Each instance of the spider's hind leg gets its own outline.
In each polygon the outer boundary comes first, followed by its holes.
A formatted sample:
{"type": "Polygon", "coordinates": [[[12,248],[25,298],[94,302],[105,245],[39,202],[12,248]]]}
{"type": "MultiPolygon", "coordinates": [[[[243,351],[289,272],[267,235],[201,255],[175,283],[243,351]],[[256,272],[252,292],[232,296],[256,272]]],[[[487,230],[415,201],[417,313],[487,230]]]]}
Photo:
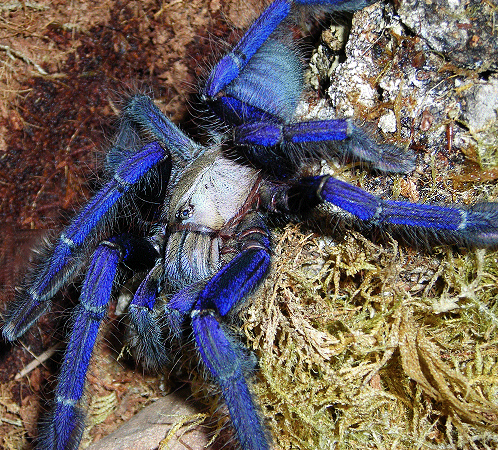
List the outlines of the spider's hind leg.
{"type": "Polygon", "coordinates": [[[129,265],[136,266],[144,264],[150,265],[151,260],[157,256],[155,249],[146,241],[126,234],[100,243],[94,253],[83,284],[79,303],[73,311],[72,328],[59,377],[59,381],[55,396],[53,411],[46,420],[39,439],[39,448],[46,450],[68,450],[77,448],[83,431],[85,414],[80,404],[84,391],[87,371],[101,324],[106,316],[108,305],[120,263],[125,262],[129,265]]]}
{"type": "Polygon", "coordinates": [[[300,212],[323,202],[329,203],[339,207],[363,221],[377,226],[388,225],[410,227],[432,233],[436,237],[449,241],[482,247],[498,247],[498,203],[493,202],[485,203],[479,203],[469,207],[458,205],[447,205],[419,204],[403,201],[386,200],[369,193],[358,187],[326,175],[300,179],[295,184],[281,188],[277,188],[272,192],[268,192],[267,201],[277,205],[280,209],[295,213],[300,212]]]}

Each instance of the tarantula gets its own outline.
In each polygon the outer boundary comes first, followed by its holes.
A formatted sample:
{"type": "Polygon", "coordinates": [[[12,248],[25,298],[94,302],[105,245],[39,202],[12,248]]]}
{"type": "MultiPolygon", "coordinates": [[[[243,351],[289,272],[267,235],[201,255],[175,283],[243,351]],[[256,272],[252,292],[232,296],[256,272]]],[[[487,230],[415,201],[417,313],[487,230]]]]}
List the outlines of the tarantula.
{"type": "Polygon", "coordinates": [[[254,366],[254,359],[230,332],[226,324],[267,275],[271,262],[272,247],[267,215],[303,216],[320,203],[333,204],[368,224],[416,227],[468,245],[495,246],[498,242],[498,203],[481,203],[471,207],[430,205],[384,200],[330,176],[302,176],[304,166],[339,153],[362,159],[380,171],[407,172],[415,167],[415,154],[389,145],[378,145],[353,121],[344,119],[301,121],[295,118],[297,105],[303,90],[303,64],[289,34],[293,11],[309,4],[327,11],[350,11],[366,7],[372,0],[274,0],[235,46],[211,71],[200,96],[219,123],[209,145],[198,145],[163,115],[147,95],[132,95],[122,111],[119,129],[105,161],[109,179],[48,249],[42,261],[27,276],[4,326],[2,335],[11,342],[24,334],[49,307],[51,298],[82,271],[86,273],[81,289],[80,301],[72,313],[72,326],[51,414],[38,442],[41,449],[77,449],[83,431],[84,414],[80,406],[88,367],[98,332],[119,279],[140,277],[127,308],[132,345],[145,366],[157,369],[169,363],[166,336],[179,339],[192,332],[200,360],[219,387],[226,402],[239,443],[244,450],[270,448],[264,426],[246,380],[254,366]],[[128,204],[136,205],[141,214],[134,223],[126,223],[128,204]]]}

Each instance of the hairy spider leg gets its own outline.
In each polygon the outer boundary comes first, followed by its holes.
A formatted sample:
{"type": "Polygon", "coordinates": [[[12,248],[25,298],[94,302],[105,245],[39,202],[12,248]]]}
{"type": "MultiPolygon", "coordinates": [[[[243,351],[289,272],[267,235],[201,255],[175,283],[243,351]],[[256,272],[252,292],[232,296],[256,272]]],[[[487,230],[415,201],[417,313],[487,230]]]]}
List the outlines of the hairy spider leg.
{"type": "Polygon", "coordinates": [[[236,128],[234,141],[240,145],[269,147],[284,144],[297,144],[311,142],[319,142],[329,140],[344,140],[352,133],[347,129],[352,125],[351,121],[343,119],[336,119],[334,120],[326,120],[294,123],[286,125],[278,124],[267,122],[255,122],[242,125],[236,128]]]}
{"type": "Polygon", "coordinates": [[[290,14],[292,4],[328,6],[330,11],[358,10],[373,2],[365,0],[274,0],[255,21],[234,48],[220,60],[210,74],[204,89],[204,95],[212,99],[222,92],[229,84],[237,78],[248,63],[265,42],[274,32],[278,27],[290,14]]]}
{"type": "Polygon", "coordinates": [[[137,350],[137,355],[143,365],[147,368],[157,369],[165,365],[169,362],[163,340],[161,328],[156,316],[153,311],[156,300],[160,290],[163,272],[163,267],[162,260],[158,260],[155,266],[148,274],[142,282],[136,292],[128,308],[128,316],[130,320],[130,324],[136,337],[130,345],[137,350]]]}
{"type": "Polygon", "coordinates": [[[124,262],[130,265],[145,264],[158,254],[153,247],[146,240],[128,235],[122,235],[103,242],[98,246],[94,253],[83,283],[79,304],[75,308],[72,314],[73,325],[61,370],[59,381],[54,401],[55,405],[52,412],[48,418],[40,436],[39,448],[46,450],[59,450],[72,449],[78,446],[84,427],[84,413],[79,403],[83,395],[87,371],[100,326],[107,313],[107,309],[120,262],[124,262]]]}
{"type": "Polygon", "coordinates": [[[235,47],[225,56],[220,60],[210,74],[205,86],[204,91],[205,96],[209,98],[214,98],[230,83],[239,76],[241,72],[254,55],[268,38],[288,15],[290,11],[292,2],[288,0],[276,0],[270,4],[254,23],[250,27],[235,47]]]}
{"type": "Polygon", "coordinates": [[[298,52],[291,48],[289,29],[284,30],[282,25],[286,24],[286,19],[290,16],[293,4],[302,5],[322,5],[328,12],[360,9],[372,1],[355,0],[305,1],[275,0],[262,13],[231,51],[220,60],[211,72],[203,90],[203,97],[221,119],[232,125],[239,125],[250,121],[269,120],[276,122],[288,122],[293,116],[303,88],[303,68],[298,52]]]}
{"type": "MultiPolygon", "coordinates": [[[[248,159],[259,167],[267,167],[270,161],[273,173],[281,174],[294,171],[295,163],[307,156],[320,157],[330,156],[331,150],[324,144],[333,141],[336,153],[346,154],[370,163],[380,171],[405,172],[415,169],[415,154],[410,151],[403,151],[395,146],[377,143],[350,120],[336,119],[296,122],[294,115],[303,90],[303,65],[299,54],[292,46],[292,40],[283,38],[290,33],[280,25],[290,12],[290,2],[276,1],[270,5],[229,54],[222,59],[211,73],[204,91],[205,99],[212,110],[225,123],[235,126],[234,144],[245,147],[244,153],[248,159]]],[[[329,2],[296,2],[300,3],[329,5],[329,11],[361,8],[369,2],[350,1],[329,2]]]]}
{"type": "Polygon", "coordinates": [[[188,161],[194,157],[199,152],[200,146],[191,139],[184,133],[164,115],[149,96],[141,94],[137,94],[129,98],[121,114],[120,118],[121,122],[114,145],[110,150],[107,157],[108,161],[111,165],[122,162],[122,160],[130,157],[130,153],[134,151],[138,147],[134,144],[135,134],[144,135],[150,140],[159,142],[172,153],[172,156],[181,161],[188,161]]]}
{"type": "Polygon", "coordinates": [[[302,64],[297,53],[284,42],[273,38],[266,40],[240,73],[218,96],[207,99],[207,104],[222,121],[230,125],[240,126],[246,123],[265,121],[273,123],[285,123],[291,120],[297,107],[303,88],[303,71],[302,64]]]}
{"type": "Polygon", "coordinates": [[[105,242],[97,247],[83,284],[79,304],[74,311],[74,323],[62,366],[55,398],[55,406],[40,437],[39,447],[44,449],[59,450],[76,447],[80,440],[83,431],[84,413],[78,405],[83,393],[87,370],[100,325],[106,314],[108,304],[118,265],[121,258],[121,252],[115,245],[105,242]]]}
{"type": "Polygon", "coordinates": [[[25,332],[50,306],[50,300],[57,291],[73,277],[80,267],[83,259],[79,257],[87,247],[92,244],[92,236],[97,234],[102,227],[110,222],[117,208],[128,201],[133,194],[133,188],[148,174],[151,169],[169,158],[169,153],[162,148],[156,141],[145,146],[138,152],[132,155],[118,167],[112,179],[96,194],[63,232],[51,250],[49,255],[18,296],[16,300],[19,305],[8,318],[3,329],[3,336],[8,340],[15,340],[25,332]]]}
{"type": "Polygon", "coordinates": [[[221,388],[222,395],[226,403],[241,446],[245,450],[263,450],[269,448],[264,429],[245,378],[247,373],[254,368],[254,363],[247,352],[243,350],[241,345],[221,324],[220,319],[237,310],[250,293],[264,280],[270,266],[270,243],[266,226],[259,214],[253,213],[247,216],[238,237],[242,245],[239,253],[208,280],[194,283],[178,292],[167,304],[164,310],[176,338],[181,334],[185,321],[190,317],[195,340],[201,359],[211,375],[221,388]]]}
{"type": "Polygon", "coordinates": [[[200,293],[207,283],[203,281],[192,284],[182,289],[174,295],[170,301],[164,306],[164,314],[167,324],[167,326],[171,334],[171,338],[180,342],[189,315],[192,311],[200,293]]]}
{"type": "MultiPolygon", "coordinates": [[[[255,213],[251,213],[242,221],[238,235],[241,246],[241,252],[236,256],[209,280],[196,282],[184,288],[174,295],[164,308],[165,319],[169,326],[174,338],[180,338],[186,321],[190,317],[195,340],[202,360],[206,367],[220,387],[228,408],[241,445],[246,450],[268,448],[264,430],[245,378],[247,372],[255,366],[243,348],[221,325],[219,319],[238,309],[243,300],[259,285],[266,275],[270,264],[270,243],[267,229],[261,217],[255,213]]],[[[166,363],[160,328],[153,313],[153,308],[160,290],[162,268],[156,265],[139,286],[129,308],[131,323],[137,335],[137,343],[146,363],[152,366],[166,363]]]]}
{"type": "Polygon", "coordinates": [[[265,450],[270,448],[265,434],[264,427],[260,419],[245,377],[249,364],[248,357],[240,346],[229,334],[224,328],[216,315],[211,311],[200,311],[196,309],[192,312],[192,324],[197,346],[204,364],[220,387],[224,399],[228,407],[233,425],[237,435],[242,450],[265,450]]]}
{"type": "Polygon", "coordinates": [[[244,250],[211,279],[201,293],[191,314],[194,337],[202,360],[208,370],[221,389],[222,395],[226,403],[242,449],[247,450],[258,450],[269,449],[264,429],[244,375],[253,367],[247,353],[222,325],[220,318],[227,314],[239,304],[266,276],[270,262],[269,248],[244,250]]]}
{"type": "Polygon", "coordinates": [[[327,202],[337,206],[364,221],[368,221],[376,225],[389,224],[416,227],[439,232],[442,237],[449,237],[467,244],[488,247],[498,246],[498,203],[493,202],[476,204],[470,207],[465,207],[456,205],[444,206],[429,204],[419,204],[402,201],[384,200],[357,187],[329,176],[318,176],[301,179],[296,186],[289,191],[287,195],[292,203],[305,205],[316,204],[320,202],[327,202]]]}
{"type": "Polygon", "coordinates": [[[313,156],[321,158],[330,156],[333,152],[324,145],[334,140],[334,152],[344,154],[348,154],[361,160],[371,163],[374,168],[388,172],[409,172],[415,168],[415,155],[411,150],[405,151],[396,146],[376,142],[350,119],[331,119],[283,124],[273,123],[266,121],[247,123],[239,126],[235,129],[234,138],[234,144],[248,147],[245,152],[251,161],[267,161],[266,165],[272,159],[276,160],[272,164],[283,165],[278,163],[279,158],[289,161],[300,161],[302,156],[313,156]]]}

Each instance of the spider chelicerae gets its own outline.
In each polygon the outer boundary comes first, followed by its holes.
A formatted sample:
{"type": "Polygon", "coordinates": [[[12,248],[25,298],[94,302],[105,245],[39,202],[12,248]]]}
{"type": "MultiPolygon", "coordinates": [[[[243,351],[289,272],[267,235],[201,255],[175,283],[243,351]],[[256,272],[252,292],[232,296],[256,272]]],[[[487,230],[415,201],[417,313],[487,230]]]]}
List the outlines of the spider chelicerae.
{"type": "Polygon", "coordinates": [[[322,11],[352,11],[371,4],[369,0],[293,1],[276,0],[266,9],[238,43],[212,70],[201,92],[201,99],[218,122],[211,141],[203,145],[194,141],[163,115],[148,95],[133,95],[122,110],[119,130],[107,155],[108,180],[46,251],[46,257],[27,276],[2,332],[7,340],[16,340],[50,308],[50,299],[81,272],[85,272],[79,303],[72,313],[72,327],[52,411],[39,440],[40,449],[77,448],[84,424],[84,413],[80,405],[91,354],[113,293],[123,278],[139,277],[139,282],[127,307],[132,346],[144,366],[156,369],[169,364],[167,339],[181,340],[192,333],[201,363],[221,389],[242,449],[264,449],[270,446],[264,424],[249,389],[248,379],[255,366],[254,358],[231,333],[227,324],[269,272],[273,247],[267,219],[268,215],[304,216],[320,203],[329,203],[374,226],[390,225],[429,230],[432,235],[468,245],[495,246],[497,242],[498,203],[481,203],[471,207],[418,204],[381,199],[357,187],[327,175],[302,177],[303,168],[338,153],[367,162],[376,170],[404,173],[415,169],[415,154],[390,145],[379,145],[351,119],[335,119],[299,121],[295,112],[303,90],[303,63],[289,32],[296,9],[319,5],[322,11]],[[132,224],[123,220],[130,203],[139,211],[132,224]]]}

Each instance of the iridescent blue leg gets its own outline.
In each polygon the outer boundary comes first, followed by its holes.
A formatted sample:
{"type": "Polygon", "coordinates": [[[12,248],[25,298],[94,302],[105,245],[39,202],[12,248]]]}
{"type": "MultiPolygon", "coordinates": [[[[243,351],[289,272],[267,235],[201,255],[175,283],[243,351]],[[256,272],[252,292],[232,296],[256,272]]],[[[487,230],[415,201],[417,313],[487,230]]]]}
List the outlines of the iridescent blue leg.
{"type": "Polygon", "coordinates": [[[227,264],[208,281],[201,281],[185,288],[178,293],[169,301],[164,310],[175,338],[181,335],[186,318],[190,317],[196,343],[202,360],[215,381],[219,384],[223,397],[227,403],[239,442],[244,450],[264,450],[269,448],[264,429],[246,381],[246,376],[254,367],[255,363],[251,357],[220,323],[220,319],[237,309],[252,291],[262,282],[268,271],[270,263],[270,244],[266,227],[260,216],[255,214],[249,214],[238,233],[241,245],[240,253],[227,264]]]}
{"type": "Polygon", "coordinates": [[[209,98],[214,98],[232,82],[239,76],[248,63],[277,28],[290,14],[292,4],[313,5],[321,5],[327,7],[328,11],[358,10],[373,2],[362,0],[276,0],[270,4],[267,8],[251,26],[231,52],[221,59],[212,71],[208,79],[203,93],[209,98]]]}
{"type": "Polygon", "coordinates": [[[170,334],[170,338],[180,341],[188,318],[193,309],[199,295],[206,283],[204,282],[199,282],[188,286],[176,293],[164,308],[164,314],[170,334]]]}
{"type": "Polygon", "coordinates": [[[218,95],[211,97],[207,96],[206,101],[215,114],[223,121],[230,125],[240,126],[245,123],[262,121],[276,123],[285,123],[290,121],[293,117],[303,89],[303,69],[302,64],[295,51],[286,44],[271,38],[264,42],[253,57],[247,61],[243,69],[218,95]]]}
{"type": "Polygon", "coordinates": [[[108,304],[118,265],[121,258],[121,252],[114,244],[102,243],[96,250],[89,268],[83,285],[79,304],[75,309],[71,337],[65,354],[55,398],[55,407],[40,438],[39,448],[46,450],[63,450],[77,447],[82,435],[84,414],[78,406],[83,393],[87,370],[100,325],[106,314],[108,304]]]}
{"type": "Polygon", "coordinates": [[[228,407],[233,425],[236,431],[239,442],[243,450],[266,450],[270,448],[265,434],[264,427],[260,419],[245,378],[245,373],[251,369],[252,363],[236,341],[220,323],[216,314],[211,311],[203,311],[195,310],[192,314],[192,324],[197,345],[204,364],[220,387],[224,399],[228,407]]]}
{"type": "Polygon", "coordinates": [[[269,448],[264,430],[245,378],[246,374],[252,367],[253,363],[249,356],[218,320],[237,308],[246,296],[258,286],[266,275],[270,264],[269,243],[265,228],[257,227],[251,230],[241,253],[229,263],[209,281],[199,295],[191,315],[194,335],[201,358],[211,375],[220,386],[223,397],[226,401],[239,442],[244,450],[261,450],[269,448]]]}
{"type": "Polygon", "coordinates": [[[148,264],[156,251],[144,240],[124,235],[101,243],[97,248],[94,253],[83,284],[79,303],[73,311],[73,324],[61,371],[54,401],[55,405],[41,434],[38,448],[45,450],[62,450],[77,449],[84,426],[84,413],[79,403],[83,395],[87,371],[100,326],[107,313],[107,308],[111,295],[118,268],[119,263],[123,261],[129,265],[148,264]]]}
{"type": "Polygon", "coordinates": [[[442,238],[446,237],[472,245],[483,246],[498,246],[498,203],[481,203],[468,207],[455,205],[449,206],[444,206],[425,204],[417,204],[401,201],[384,200],[359,188],[329,176],[320,176],[303,179],[292,189],[287,192],[287,202],[294,203],[293,209],[299,209],[301,205],[312,205],[321,202],[328,202],[339,207],[364,221],[368,221],[377,225],[389,224],[420,228],[438,233],[442,238]]]}
{"type": "Polygon", "coordinates": [[[278,158],[290,161],[300,161],[307,156],[313,156],[317,158],[325,158],[335,153],[347,154],[351,156],[370,163],[376,169],[392,172],[409,172],[415,168],[415,155],[410,151],[404,151],[397,147],[386,144],[378,144],[365,132],[348,119],[331,119],[284,124],[280,124],[267,121],[263,121],[248,123],[238,126],[235,130],[234,139],[235,144],[248,147],[245,154],[253,161],[263,161],[262,167],[270,165],[278,165],[278,158]],[[331,140],[335,145],[331,148],[325,148],[321,143],[330,143],[331,140]]]}
{"type": "Polygon", "coordinates": [[[291,1],[287,0],[277,0],[272,3],[267,8],[252,25],[232,51],[220,60],[210,74],[204,89],[204,94],[209,98],[213,98],[221,92],[230,83],[239,76],[241,72],[254,55],[282,21],[288,16],[291,6],[291,1]]]}
{"type": "Polygon", "coordinates": [[[25,332],[50,306],[49,300],[63,285],[67,283],[79,269],[84,251],[95,242],[103,225],[109,225],[116,209],[126,202],[133,193],[133,188],[145,177],[151,169],[169,157],[169,153],[162,148],[158,143],[152,143],[145,146],[138,152],[133,154],[117,168],[112,179],[92,198],[86,206],[73,220],[60,236],[58,240],[52,248],[50,254],[33,275],[17,298],[18,306],[8,319],[3,330],[4,337],[9,340],[15,340],[25,332]]]}

